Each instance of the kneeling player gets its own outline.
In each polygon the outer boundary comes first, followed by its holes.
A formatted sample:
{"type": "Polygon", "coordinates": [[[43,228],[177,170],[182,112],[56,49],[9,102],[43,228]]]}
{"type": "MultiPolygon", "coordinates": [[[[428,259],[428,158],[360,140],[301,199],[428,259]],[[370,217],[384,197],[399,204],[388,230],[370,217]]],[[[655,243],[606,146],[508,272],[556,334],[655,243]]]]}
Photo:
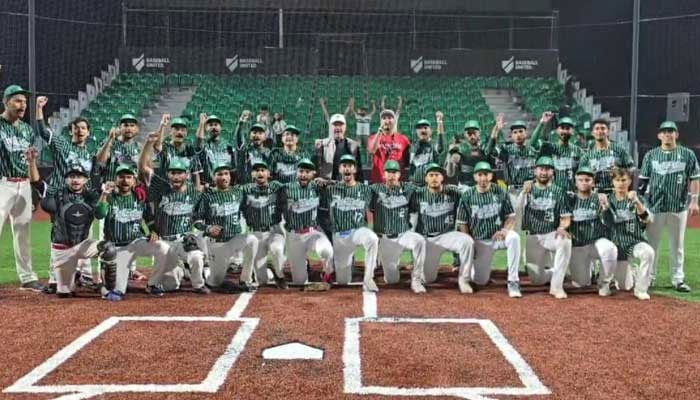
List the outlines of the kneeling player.
{"type": "Polygon", "coordinates": [[[457,253],[459,257],[458,287],[461,293],[472,293],[473,289],[469,283],[472,268],[473,246],[473,240],[465,233],[455,231],[456,216],[460,195],[458,187],[444,185],[445,170],[437,164],[431,163],[426,168],[425,179],[427,186],[419,189],[413,195],[410,208],[412,213],[417,213],[416,232],[426,237],[426,252],[424,268],[424,279],[427,284],[436,281],[441,255],[447,251],[457,253]]]}
{"type": "Polygon", "coordinates": [[[478,162],[474,169],[475,187],[469,189],[462,195],[458,212],[458,224],[461,231],[471,235],[474,241],[474,268],[471,280],[478,285],[485,285],[489,282],[491,271],[491,264],[495,250],[507,249],[508,277],[508,293],[510,297],[518,298],[522,296],[520,289],[518,272],[521,249],[519,235],[513,230],[516,216],[508,193],[492,182],[493,174],[491,167],[488,162],[478,162]]]}
{"type": "Polygon", "coordinates": [[[573,246],[570,264],[570,270],[572,281],[581,286],[590,286],[592,272],[590,263],[598,258],[601,262],[602,268],[598,283],[600,296],[607,296],[611,295],[610,284],[614,276],[617,263],[618,251],[614,243],[604,237],[605,228],[602,222],[602,206],[607,203],[607,197],[603,194],[596,195],[593,191],[595,174],[588,166],[581,166],[576,173],[575,180],[577,192],[571,196],[572,222],[569,229],[571,233],[573,246]]]}
{"type": "Polygon", "coordinates": [[[605,210],[604,221],[611,233],[611,238],[619,250],[618,258],[632,258],[638,265],[638,269],[634,271],[635,282],[634,295],[641,300],[649,300],[648,288],[650,284],[650,271],[655,255],[653,248],[648,244],[646,235],[643,227],[652,220],[652,216],[646,207],[638,197],[636,192],[629,189],[633,179],[628,169],[614,169],[612,173],[613,193],[609,194],[607,204],[602,204],[605,210]]]}

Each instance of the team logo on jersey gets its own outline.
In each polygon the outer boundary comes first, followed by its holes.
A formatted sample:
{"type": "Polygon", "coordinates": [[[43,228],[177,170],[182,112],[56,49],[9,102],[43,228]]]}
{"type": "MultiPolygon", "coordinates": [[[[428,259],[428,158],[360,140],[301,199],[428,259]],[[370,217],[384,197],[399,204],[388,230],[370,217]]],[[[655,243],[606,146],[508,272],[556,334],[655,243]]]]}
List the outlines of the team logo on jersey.
{"type": "Polygon", "coordinates": [[[573,221],[578,222],[594,220],[598,218],[598,214],[596,209],[586,208],[578,208],[573,210],[573,221]]]}
{"type": "Polygon", "coordinates": [[[212,211],[213,215],[217,217],[224,217],[232,215],[237,215],[239,212],[239,202],[228,202],[226,203],[214,203],[210,204],[212,211]]]}
{"type": "Polygon", "coordinates": [[[501,208],[499,203],[489,203],[491,204],[479,205],[471,205],[471,212],[472,216],[478,219],[488,219],[493,217],[498,216],[501,208]]]}
{"type": "Polygon", "coordinates": [[[278,162],[276,166],[276,171],[275,171],[278,175],[287,176],[296,175],[297,169],[296,164],[291,164],[278,162]]]}
{"type": "Polygon", "coordinates": [[[265,208],[272,204],[274,204],[276,200],[276,196],[272,195],[270,196],[260,196],[256,197],[250,196],[247,197],[246,203],[249,207],[260,209],[265,208]]]}
{"type": "Polygon", "coordinates": [[[82,166],[86,171],[91,171],[93,164],[91,159],[87,159],[83,158],[78,154],[76,152],[70,151],[66,159],[66,165],[71,165],[78,164],[82,166]]]}
{"type": "Polygon", "coordinates": [[[529,202],[529,207],[532,209],[542,211],[546,210],[550,210],[554,208],[556,204],[556,200],[551,197],[540,197],[534,198],[529,202]]]}
{"type": "Polygon", "coordinates": [[[636,217],[636,212],[632,210],[624,208],[624,209],[617,209],[614,215],[615,217],[615,222],[622,222],[631,221],[635,219],[636,217]]]}
{"type": "Polygon", "coordinates": [[[288,207],[290,211],[295,213],[300,214],[317,209],[319,205],[319,198],[310,198],[308,199],[300,199],[296,201],[290,203],[288,207]]]}
{"type": "Polygon", "coordinates": [[[439,217],[452,212],[454,208],[454,202],[445,202],[435,203],[431,204],[427,202],[420,202],[420,207],[421,213],[426,215],[430,217],[439,217]]]}
{"type": "Polygon", "coordinates": [[[423,153],[419,154],[415,154],[413,155],[412,164],[416,166],[421,166],[431,161],[432,159],[432,154],[430,153],[423,153]]]}
{"type": "Polygon", "coordinates": [[[389,209],[393,209],[408,206],[408,199],[403,195],[388,195],[385,193],[379,193],[379,199],[381,204],[385,207],[389,209]]]}
{"type": "Polygon", "coordinates": [[[8,135],[5,131],[0,132],[0,136],[5,146],[9,152],[25,152],[31,144],[23,137],[17,137],[12,135],[8,135]]]}
{"type": "Polygon", "coordinates": [[[359,199],[351,198],[342,198],[338,195],[334,195],[330,206],[339,211],[351,211],[364,210],[366,207],[365,200],[360,198],[359,199]]]}
{"type": "Polygon", "coordinates": [[[591,168],[595,171],[606,170],[611,168],[615,166],[615,159],[614,155],[609,155],[599,158],[590,160],[591,168]]]}
{"type": "Polygon", "coordinates": [[[660,175],[668,175],[676,173],[685,171],[686,167],[686,162],[680,161],[652,161],[652,168],[654,172],[660,175]]]}
{"type": "Polygon", "coordinates": [[[554,163],[555,169],[560,171],[574,169],[576,164],[574,159],[570,157],[558,157],[554,159],[554,163]]]}
{"type": "Polygon", "coordinates": [[[532,157],[526,157],[516,156],[511,159],[511,163],[514,168],[517,169],[530,168],[534,167],[535,161],[532,157]]]}
{"type": "Polygon", "coordinates": [[[114,217],[115,221],[119,223],[125,224],[133,222],[141,221],[144,212],[140,209],[123,209],[116,207],[113,208],[114,217]]]}
{"type": "Polygon", "coordinates": [[[208,159],[213,163],[211,164],[225,163],[229,163],[233,160],[232,159],[231,155],[227,152],[223,152],[219,151],[215,152],[213,150],[209,149],[207,151],[207,155],[208,159]]]}
{"type": "Polygon", "coordinates": [[[175,201],[171,201],[169,197],[165,196],[161,202],[159,208],[167,215],[172,216],[176,216],[187,215],[192,213],[194,208],[193,204],[186,202],[175,201]]]}

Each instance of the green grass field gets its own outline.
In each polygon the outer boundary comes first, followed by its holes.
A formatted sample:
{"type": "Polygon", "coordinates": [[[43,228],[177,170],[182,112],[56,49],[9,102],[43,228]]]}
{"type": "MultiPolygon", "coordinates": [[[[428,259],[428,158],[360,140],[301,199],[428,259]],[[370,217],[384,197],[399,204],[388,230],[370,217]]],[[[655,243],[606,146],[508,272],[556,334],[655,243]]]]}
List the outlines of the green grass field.
{"type": "MultiPolygon", "coordinates": [[[[695,290],[689,294],[683,294],[675,292],[670,285],[668,262],[668,244],[665,237],[661,245],[661,258],[656,288],[653,293],[668,295],[685,300],[700,301],[700,268],[696,267],[700,264],[700,255],[693,250],[700,248],[700,229],[688,229],[686,236],[686,257],[685,264],[686,282],[695,290]]],[[[32,230],[33,265],[42,280],[47,279],[48,273],[50,222],[33,222],[32,230]]],[[[17,283],[17,279],[12,248],[11,233],[9,224],[5,224],[5,228],[0,237],[0,284],[10,284],[17,283]]],[[[494,261],[494,265],[504,268],[505,262],[505,251],[497,252],[494,261]]],[[[142,259],[137,264],[142,267],[148,265],[150,260],[142,259]]],[[[442,259],[442,263],[451,263],[451,256],[447,254],[442,259]]],[[[407,252],[402,257],[404,263],[410,262],[410,256],[407,252]]],[[[359,250],[355,257],[360,260],[362,255],[359,250]]]]}

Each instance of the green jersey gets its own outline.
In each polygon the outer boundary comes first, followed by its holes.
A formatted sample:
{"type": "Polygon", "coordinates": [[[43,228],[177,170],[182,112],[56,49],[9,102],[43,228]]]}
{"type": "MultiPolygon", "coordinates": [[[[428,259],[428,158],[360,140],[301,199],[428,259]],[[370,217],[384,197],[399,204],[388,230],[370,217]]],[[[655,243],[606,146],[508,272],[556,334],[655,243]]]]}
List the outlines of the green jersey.
{"type": "Polygon", "coordinates": [[[479,192],[477,187],[469,188],[461,197],[457,214],[457,224],[462,225],[467,225],[474,240],[490,240],[496,232],[502,229],[504,223],[508,217],[516,215],[509,197],[508,193],[496,184],[491,184],[489,190],[483,193],[479,192]]]}
{"type": "Polygon", "coordinates": [[[416,229],[417,232],[425,236],[432,237],[455,230],[456,214],[461,194],[459,190],[456,186],[446,185],[442,191],[435,193],[431,192],[427,187],[418,188],[412,197],[410,209],[411,213],[418,213],[418,223],[416,229]]]}
{"type": "Polygon", "coordinates": [[[96,217],[100,219],[104,217],[104,238],[118,246],[124,246],[137,239],[145,237],[145,233],[141,221],[151,219],[147,214],[149,211],[147,204],[143,201],[139,201],[132,191],[125,195],[114,193],[109,196],[107,202],[103,202],[99,203],[96,211],[96,217]]]}
{"type": "Polygon", "coordinates": [[[581,160],[581,165],[586,165],[590,167],[595,174],[595,180],[597,191],[608,192],[612,189],[612,171],[614,167],[626,168],[630,168],[634,167],[634,163],[628,152],[622,147],[614,143],[610,143],[606,149],[599,149],[594,147],[585,152],[581,160]]]}
{"type": "Polygon", "coordinates": [[[353,186],[349,186],[342,182],[326,187],[323,193],[325,199],[324,203],[329,204],[332,224],[333,232],[340,233],[367,226],[367,220],[366,213],[370,206],[372,198],[372,190],[368,185],[357,183],[353,186]]]}
{"type": "Polygon", "coordinates": [[[572,237],[572,242],[573,246],[585,246],[593,243],[604,236],[605,229],[602,222],[602,217],[597,195],[593,193],[587,198],[582,197],[578,194],[574,193],[567,194],[572,212],[572,219],[569,231],[572,237]]]}
{"type": "Polygon", "coordinates": [[[110,158],[107,167],[107,173],[105,179],[107,181],[116,181],[116,169],[121,164],[127,164],[138,165],[141,150],[137,142],[133,139],[127,142],[117,139],[113,143],[110,152],[110,158]]]}
{"type": "Polygon", "coordinates": [[[154,172],[151,181],[150,188],[156,190],[164,190],[169,184],[167,173],[171,158],[178,157],[185,158],[190,161],[190,168],[188,172],[191,173],[189,182],[193,182],[193,175],[202,172],[202,169],[199,160],[199,155],[193,145],[186,144],[178,148],[169,142],[164,142],[161,151],[153,154],[153,168],[154,172]]]}
{"type": "Polygon", "coordinates": [[[297,163],[303,158],[308,158],[311,156],[305,152],[298,150],[289,154],[284,148],[275,148],[270,152],[271,168],[271,172],[274,179],[282,183],[287,183],[296,182],[297,178],[297,163]]]}
{"type": "Polygon", "coordinates": [[[571,216],[570,205],[565,193],[558,185],[551,184],[542,189],[537,184],[533,184],[532,190],[527,196],[527,203],[525,207],[523,218],[523,230],[529,231],[532,234],[546,234],[554,231],[559,227],[561,218],[571,216]]]}
{"type": "Polygon", "coordinates": [[[25,153],[29,147],[33,145],[35,138],[35,133],[31,126],[23,121],[19,120],[14,125],[2,117],[0,117],[0,177],[15,178],[24,178],[28,177],[28,166],[25,153]]]}
{"type": "Polygon", "coordinates": [[[93,167],[93,160],[94,154],[85,145],[81,146],[73,143],[67,136],[59,134],[54,134],[50,129],[46,127],[44,121],[39,121],[38,128],[39,134],[47,144],[52,154],[53,158],[54,167],[51,175],[47,182],[49,186],[56,188],[61,188],[65,186],[65,176],[68,171],[68,168],[76,164],[81,165],[89,175],[93,167]]]}
{"type": "Polygon", "coordinates": [[[243,186],[244,206],[244,213],[247,225],[255,232],[265,232],[270,231],[273,226],[281,223],[281,213],[279,207],[279,194],[283,187],[278,181],[273,181],[262,187],[256,183],[251,183],[243,186]]]}
{"type": "Polygon", "coordinates": [[[212,170],[215,164],[225,163],[235,168],[233,156],[234,152],[232,145],[227,141],[219,136],[216,140],[210,138],[203,140],[197,140],[196,143],[195,149],[199,156],[199,162],[203,175],[203,181],[213,186],[212,170]]]}
{"type": "Polygon", "coordinates": [[[474,186],[474,168],[477,163],[482,161],[489,162],[489,164],[494,165],[493,155],[496,150],[495,140],[490,139],[485,144],[478,147],[471,146],[467,141],[463,142],[458,145],[458,151],[461,157],[457,174],[457,183],[468,186],[474,186]]]}
{"type": "Polygon", "coordinates": [[[154,211],[154,220],[148,224],[160,236],[166,240],[171,240],[170,237],[191,232],[194,220],[196,208],[201,198],[201,193],[195,189],[193,185],[187,184],[186,190],[182,192],[175,191],[169,186],[164,187],[162,191],[152,192],[153,188],[149,187],[149,194],[153,201],[154,211]]]}
{"type": "Polygon", "coordinates": [[[645,231],[646,224],[636,212],[636,206],[628,199],[617,200],[614,193],[608,194],[608,200],[610,207],[604,213],[604,221],[611,240],[618,247],[618,260],[624,260],[632,256],[634,246],[641,242],[647,242],[645,231]]]}
{"type": "Polygon", "coordinates": [[[554,183],[568,191],[575,191],[575,174],[584,151],[572,140],[565,144],[560,139],[555,142],[550,141],[549,132],[544,128],[541,122],[536,128],[531,139],[532,146],[540,151],[540,156],[549,156],[553,159],[555,168],[554,183]],[[545,131],[541,140],[539,138],[542,131],[545,131]]]}
{"type": "Polygon", "coordinates": [[[522,186],[525,181],[533,179],[533,171],[536,161],[538,155],[536,150],[529,145],[519,146],[514,143],[508,143],[508,144],[497,146],[495,151],[498,157],[505,165],[505,175],[509,186],[514,186],[518,187],[522,186]]]}
{"type": "Polygon", "coordinates": [[[679,146],[669,152],[658,147],[653,149],[646,153],[643,160],[639,179],[649,179],[645,195],[652,212],[657,213],[678,213],[688,209],[688,187],[691,180],[700,179],[700,168],[694,152],[686,147],[679,146]]]}
{"type": "Polygon", "coordinates": [[[425,174],[425,168],[428,164],[433,163],[443,164],[445,143],[444,135],[438,135],[438,143],[436,145],[431,142],[418,141],[411,146],[409,162],[409,175],[414,184],[418,186],[424,186],[425,182],[424,178],[425,174]]]}
{"type": "Polygon", "coordinates": [[[321,190],[315,183],[311,182],[304,186],[297,182],[285,184],[285,188],[281,192],[280,207],[284,216],[286,228],[290,231],[298,231],[318,226],[317,217],[321,194],[321,190]]]}
{"type": "Polygon", "coordinates": [[[194,225],[199,229],[208,233],[209,228],[216,225],[222,228],[219,236],[212,238],[217,242],[226,242],[242,232],[241,221],[241,216],[243,197],[243,193],[240,187],[229,187],[228,190],[222,191],[215,188],[203,194],[197,209],[197,221],[194,225]]]}
{"type": "Polygon", "coordinates": [[[416,188],[413,184],[407,183],[401,183],[399,186],[391,188],[384,184],[375,184],[371,185],[372,193],[372,200],[370,208],[374,215],[373,225],[374,231],[378,234],[384,234],[392,236],[397,236],[409,230],[410,226],[409,219],[410,215],[409,211],[410,201],[416,188]]]}

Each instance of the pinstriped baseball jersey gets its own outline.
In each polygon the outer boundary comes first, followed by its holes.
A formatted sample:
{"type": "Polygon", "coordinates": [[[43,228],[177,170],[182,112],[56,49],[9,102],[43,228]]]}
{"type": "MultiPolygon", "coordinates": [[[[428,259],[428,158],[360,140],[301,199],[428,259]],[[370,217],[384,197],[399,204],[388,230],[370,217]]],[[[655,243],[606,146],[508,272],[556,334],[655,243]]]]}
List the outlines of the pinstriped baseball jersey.
{"type": "MultiPolygon", "coordinates": [[[[199,160],[199,156],[196,149],[191,144],[186,144],[180,148],[176,148],[171,142],[165,142],[160,152],[154,154],[153,166],[154,174],[151,180],[150,188],[157,191],[165,189],[169,184],[167,175],[168,167],[171,159],[175,157],[181,157],[190,160],[190,168],[189,173],[192,174],[203,172],[199,160]]],[[[193,176],[190,174],[190,182],[193,182],[193,176]]]]}
{"type": "Polygon", "coordinates": [[[374,213],[373,228],[377,234],[397,235],[410,230],[409,217],[409,207],[411,198],[416,189],[415,186],[409,183],[401,183],[399,186],[391,188],[384,184],[375,184],[371,185],[372,193],[372,200],[370,208],[374,213]]]}
{"type": "Polygon", "coordinates": [[[412,198],[410,211],[418,213],[419,217],[416,232],[426,236],[436,236],[443,233],[455,231],[456,213],[461,194],[456,186],[448,185],[440,193],[433,193],[429,191],[427,187],[418,188],[412,198]]]}
{"type": "Polygon", "coordinates": [[[301,151],[297,151],[293,153],[288,153],[282,148],[276,148],[272,150],[270,157],[271,161],[271,172],[274,179],[282,183],[289,183],[297,181],[297,163],[303,158],[309,158],[310,156],[307,152],[301,151]]]}
{"type": "Polygon", "coordinates": [[[540,148],[540,155],[545,156],[551,156],[554,162],[554,183],[566,190],[575,191],[575,173],[578,168],[583,151],[580,147],[572,143],[565,144],[559,143],[543,142],[540,148]]]}
{"type": "Polygon", "coordinates": [[[603,224],[597,194],[592,194],[586,199],[575,193],[568,193],[567,196],[571,205],[572,215],[572,219],[569,231],[572,237],[572,242],[573,246],[585,246],[593,243],[604,236],[605,229],[603,224]]]}
{"type": "MultiPolygon", "coordinates": [[[[442,164],[444,156],[440,151],[440,145],[437,146],[431,142],[425,142],[419,141],[411,145],[409,167],[409,174],[413,183],[417,186],[424,186],[425,166],[432,162],[442,164]]],[[[444,141],[444,135],[439,135],[439,140],[444,141]]]]}
{"type": "Polygon", "coordinates": [[[199,220],[203,220],[205,227],[205,232],[208,227],[216,225],[222,228],[220,235],[214,238],[216,242],[226,242],[242,232],[241,223],[241,209],[243,198],[243,193],[240,187],[229,187],[228,190],[222,191],[215,188],[203,194],[202,198],[197,209],[197,215],[199,220]]]}
{"type": "Polygon", "coordinates": [[[461,197],[457,215],[457,225],[466,224],[472,237],[476,240],[486,240],[491,239],[496,232],[502,228],[505,221],[509,216],[514,216],[515,212],[509,197],[505,191],[496,184],[491,184],[489,190],[483,193],[479,192],[476,187],[469,188],[461,197]]]}
{"type": "Polygon", "coordinates": [[[509,143],[503,145],[497,146],[495,150],[498,158],[505,164],[505,169],[507,181],[509,186],[521,186],[527,180],[533,180],[533,171],[537,156],[537,151],[529,145],[520,147],[514,143],[509,143]]]}
{"type": "Polygon", "coordinates": [[[679,146],[670,151],[663,150],[658,146],[645,154],[640,173],[640,178],[648,178],[649,182],[646,194],[646,198],[652,212],[657,213],[668,212],[677,213],[688,209],[687,193],[690,180],[700,179],[700,168],[694,152],[686,147],[679,146]]]}
{"type": "Polygon", "coordinates": [[[495,140],[489,139],[486,143],[477,148],[471,147],[468,142],[464,142],[459,145],[459,152],[461,156],[458,174],[458,182],[463,185],[472,186],[475,184],[474,175],[474,168],[476,164],[481,161],[486,161],[493,165],[494,164],[493,156],[496,147],[495,140]]]}
{"type": "Polygon", "coordinates": [[[204,177],[203,181],[211,184],[213,183],[212,172],[213,166],[221,163],[225,163],[233,167],[234,166],[233,153],[233,149],[231,144],[223,138],[219,137],[216,140],[209,138],[200,143],[200,141],[197,142],[196,151],[200,154],[199,161],[204,177]]]}
{"type": "Polygon", "coordinates": [[[586,165],[590,167],[596,175],[595,178],[596,188],[600,191],[609,191],[612,187],[612,177],[611,175],[613,167],[630,168],[634,166],[634,162],[626,149],[614,143],[610,143],[608,148],[600,150],[594,147],[585,152],[581,160],[581,165],[586,165]]]}
{"type": "Polygon", "coordinates": [[[16,178],[23,177],[28,177],[28,165],[26,161],[25,153],[29,147],[33,145],[35,139],[35,135],[34,131],[30,125],[20,120],[14,125],[2,117],[0,117],[0,177],[12,177],[16,178]]]}
{"type": "Polygon", "coordinates": [[[523,220],[523,230],[529,231],[532,234],[544,234],[552,232],[556,230],[560,224],[560,218],[563,217],[571,216],[570,206],[564,191],[557,185],[551,184],[544,188],[540,188],[538,185],[534,184],[531,191],[527,196],[527,204],[524,211],[523,220]]]}
{"type": "Polygon", "coordinates": [[[48,181],[49,186],[60,188],[65,185],[65,176],[70,166],[77,164],[81,165],[89,174],[93,167],[93,153],[85,146],[81,146],[74,144],[70,138],[61,134],[55,134],[45,126],[43,121],[39,122],[38,131],[40,135],[48,145],[53,157],[54,169],[48,181]]]}
{"type": "Polygon", "coordinates": [[[312,182],[304,186],[297,182],[286,184],[281,193],[281,206],[285,221],[286,228],[291,231],[295,231],[318,226],[317,216],[321,195],[320,187],[312,182]]]}
{"type": "Polygon", "coordinates": [[[635,205],[628,199],[617,200],[614,193],[608,194],[608,199],[610,206],[604,213],[604,221],[609,233],[611,241],[618,247],[618,259],[622,260],[632,256],[633,249],[635,245],[641,242],[647,242],[646,234],[644,230],[646,225],[638,216],[635,205]]]}
{"type": "Polygon", "coordinates": [[[271,181],[267,186],[260,186],[256,183],[252,183],[242,186],[243,195],[244,213],[247,225],[255,232],[264,232],[269,231],[273,226],[281,222],[281,210],[279,210],[279,194],[283,187],[282,184],[276,181],[271,181]]]}
{"type": "Polygon", "coordinates": [[[138,200],[132,191],[126,195],[122,195],[115,193],[109,196],[107,203],[108,209],[104,225],[104,234],[105,240],[111,241],[118,245],[125,245],[137,239],[146,236],[142,226],[142,221],[147,218],[147,204],[138,200]]]}
{"type": "Polygon", "coordinates": [[[349,186],[342,182],[326,188],[322,194],[325,198],[324,203],[330,205],[330,214],[333,228],[333,232],[342,232],[367,226],[367,222],[366,213],[370,206],[372,198],[372,191],[368,185],[357,183],[353,186],[349,186]]]}
{"type": "Polygon", "coordinates": [[[271,153],[269,149],[264,147],[256,147],[252,144],[251,144],[244,147],[236,153],[238,158],[237,163],[237,183],[243,184],[252,182],[252,165],[256,162],[263,161],[270,165],[271,161],[271,153]]]}
{"type": "Polygon", "coordinates": [[[155,222],[154,229],[161,237],[182,234],[191,232],[195,216],[194,214],[197,206],[201,198],[201,193],[196,190],[192,184],[187,184],[187,189],[183,192],[176,192],[169,186],[165,187],[163,191],[159,191],[153,194],[153,199],[155,211],[154,220],[155,222]]]}
{"type": "Polygon", "coordinates": [[[114,181],[116,178],[116,169],[121,164],[130,164],[137,165],[138,163],[141,150],[137,142],[133,140],[126,142],[116,139],[111,147],[110,156],[110,160],[108,161],[106,181],[114,181]]]}

